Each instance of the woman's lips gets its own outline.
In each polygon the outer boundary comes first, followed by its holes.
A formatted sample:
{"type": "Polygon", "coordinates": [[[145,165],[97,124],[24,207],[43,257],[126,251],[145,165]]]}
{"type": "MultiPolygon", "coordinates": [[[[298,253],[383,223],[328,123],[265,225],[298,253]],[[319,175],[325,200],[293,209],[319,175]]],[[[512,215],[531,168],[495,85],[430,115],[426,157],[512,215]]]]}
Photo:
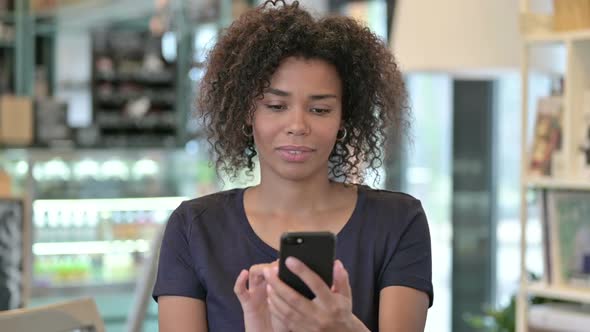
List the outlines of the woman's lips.
{"type": "Polygon", "coordinates": [[[301,163],[307,161],[315,150],[311,148],[304,146],[282,146],[277,149],[280,157],[285,161],[290,162],[301,163]]]}

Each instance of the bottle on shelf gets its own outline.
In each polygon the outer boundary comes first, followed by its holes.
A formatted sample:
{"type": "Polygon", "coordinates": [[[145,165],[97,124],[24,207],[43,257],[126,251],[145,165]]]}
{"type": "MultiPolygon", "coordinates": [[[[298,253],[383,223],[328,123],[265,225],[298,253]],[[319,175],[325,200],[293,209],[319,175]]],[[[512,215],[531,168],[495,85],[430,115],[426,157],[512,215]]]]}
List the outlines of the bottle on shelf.
{"type": "Polygon", "coordinates": [[[87,230],[88,234],[87,236],[90,242],[91,241],[97,241],[99,238],[99,226],[98,228],[99,222],[98,215],[95,211],[91,210],[87,210],[85,213],[86,218],[87,230]]]}
{"type": "Polygon", "coordinates": [[[54,210],[50,210],[48,211],[47,212],[48,219],[47,226],[47,233],[48,237],[47,238],[48,242],[58,242],[61,240],[61,236],[59,226],[59,216],[58,211],[54,210]]]}
{"type": "Polygon", "coordinates": [[[113,238],[113,214],[109,211],[101,211],[98,217],[99,222],[98,223],[98,239],[102,241],[111,241],[113,238]]]}
{"type": "Polygon", "coordinates": [[[76,230],[74,229],[74,225],[70,211],[66,210],[60,210],[58,220],[60,227],[60,242],[69,242],[76,241],[76,230]]]}
{"type": "Polygon", "coordinates": [[[45,210],[42,214],[41,211],[36,211],[33,216],[34,223],[34,227],[35,226],[33,230],[34,238],[33,238],[35,243],[43,242],[47,242],[46,238],[47,236],[47,217],[46,212],[45,210]]]}

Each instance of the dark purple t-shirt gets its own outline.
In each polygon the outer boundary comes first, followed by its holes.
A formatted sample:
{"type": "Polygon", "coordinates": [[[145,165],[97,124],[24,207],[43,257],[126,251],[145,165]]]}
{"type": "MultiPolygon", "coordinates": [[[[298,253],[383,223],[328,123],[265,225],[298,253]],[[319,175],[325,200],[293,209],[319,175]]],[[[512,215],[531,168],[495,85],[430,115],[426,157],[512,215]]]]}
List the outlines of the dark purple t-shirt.
{"type": "MultiPolygon", "coordinates": [[[[172,214],[167,224],[161,248],[157,278],[153,292],[154,299],[164,295],[184,296],[203,300],[206,306],[209,331],[244,331],[243,315],[239,302],[233,291],[234,283],[240,271],[256,264],[272,262],[278,258],[278,252],[259,238],[250,226],[245,213],[243,202],[244,189],[234,189],[183,202],[172,214]]],[[[431,247],[428,223],[420,202],[409,195],[359,186],[357,202],[352,216],[337,236],[336,257],[342,261],[349,274],[352,291],[353,313],[372,331],[378,330],[379,292],[385,287],[397,285],[410,287],[427,293],[432,306],[433,290],[431,279],[431,247]]]]}

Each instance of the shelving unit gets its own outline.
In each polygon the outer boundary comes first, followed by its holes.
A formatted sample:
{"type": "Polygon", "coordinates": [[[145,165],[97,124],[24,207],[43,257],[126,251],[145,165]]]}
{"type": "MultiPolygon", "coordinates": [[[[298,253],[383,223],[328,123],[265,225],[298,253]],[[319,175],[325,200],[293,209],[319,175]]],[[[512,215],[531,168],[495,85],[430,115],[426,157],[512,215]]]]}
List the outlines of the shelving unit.
{"type": "Polygon", "coordinates": [[[0,8],[0,94],[8,92],[14,89],[14,73],[15,61],[14,52],[16,47],[15,40],[16,25],[15,22],[16,17],[12,3],[7,3],[7,8],[0,8]]]}
{"type": "Polygon", "coordinates": [[[524,40],[527,44],[550,43],[564,43],[570,41],[577,41],[575,40],[585,41],[590,39],[590,28],[589,30],[585,30],[562,32],[534,33],[529,35],[524,36],[524,40]]]}
{"type": "MultiPolygon", "coordinates": [[[[91,93],[100,84],[107,83],[117,87],[126,84],[135,84],[142,87],[140,93],[118,93],[112,98],[114,102],[105,110],[121,109],[121,104],[150,92],[156,107],[166,106],[167,116],[145,116],[139,121],[129,118],[104,118],[117,112],[102,112],[102,129],[143,133],[174,128],[174,148],[160,140],[150,143],[136,135],[138,144],[111,144],[101,140],[98,144],[76,143],[69,145],[36,143],[23,149],[16,146],[0,146],[0,168],[7,170],[13,179],[13,187],[19,192],[28,192],[38,208],[47,202],[64,210],[96,207],[99,214],[148,214],[167,216],[182,198],[173,196],[188,195],[195,197],[209,192],[218,185],[208,165],[209,158],[200,147],[201,142],[191,142],[191,151],[180,148],[188,141],[183,133],[193,106],[192,87],[188,77],[194,54],[194,30],[203,23],[217,23],[217,3],[192,1],[199,6],[189,7],[187,1],[175,3],[169,30],[174,36],[177,44],[176,60],[166,64],[164,70],[154,74],[141,70],[105,75],[96,71],[92,60],[91,93]],[[132,200],[96,198],[136,197],[132,200]],[[59,170],[58,174],[49,174],[50,169],[59,170]],[[175,91],[168,95],[160,90],[175,91]]],[[[103,232],[90,226],[77,228],[75,224],[77,210],[69,213],[70,235],[67,227],[59,226],[63,232],[60,241],[37,241],[32,249],[38,253],[37,258],[63,257],[66,264],[65,272],[52,282],[51,274],[33,274],[32,278],[50,276],[32,288],[33,305],[85,295],[95,297],[105,319],[115,331],[124,323],[130,308],[135,307],[130,301],[134,290],[145,273],[137,269],[123,279],[118,271],[105,273],[103,258],[116,255],[133,257],[133,264],[126,258],[125,265],[134,269],[140,266],[140,260],[153,252],[147,244],[151,242],[152,226],[161,228],[164,219],[156,218],[159,222],[147,223],[139,221],[116,225],[113,219],[105,224],[113,237],[93,239],[89,235],[103,232]],[[86,276],[78,274],[80,270],[76,256],[85,256],[81,261],[91,268],[86,276]],[[68,266],[70,258],[75,262],[73,274],[68,266]]],[[[39,40],[69,31],[84,34],[101,27],[127,25],[143,20],[147,31],[147,24],[154,13],[154,4],[150,1],[122,0],[91,0],[60,2],[54,10],[30,11],[31,0],[12,0],[20,6],[4,14],[0,12],[0,18],[24,28],[17,31],[14,41],[0,43],[0,54],[9,54],[11,61],[16,60],[16,65],[9,64],[11,92],[25,96],[34,96],[35,66],[46,45],[40,45],[39,40]]],[[[119,271],[123,268],[115,259],[108,263],[119,271]]],[[[58,86],[52,76],[48,74],[49,88],[58,86]]],[[[42,62],[49,71],[54,70],[54,62],[42,62]]],[[[62,56],[49,46],[46,53],[55,56],[62,56]]],[[[36,236],[45,229],[46,224],[35,229],[36,236]]],[[[224,7],[231,9],[231,1],[223,0],[224,7]]],[[[0,59],[0,77],[5,73],[0,59]]],[[[152,313],[149,323],[157,322],[152,313]]],[[[99,117],[94,117],[92,121],[95,125],[99,117]]]]}
{"type": "MultiPolygon", "coordinates": [[[[521,63],[522,93],[521,175],[520,206],[521,236],[520,268],[521,276],[517,303],[516,332],[528,332],[529,297],[536,296],[581,303],[590,303],[590,288],[574,288],[554,282],[541,281],[533,282],[528,279],[526,256],[527,256],[527,225],[529,218],[527,195],[531,190],[543,190],[550,191],[559,190],[590,191],[590,179],[580,171],[577,141],[581,134],[583,91],[590,91],[590,29],[575,31],[523,34],[522,59],[521,63]],[[535,114],[529,106],[530,92],[530,74],[535,71],[535,52],[546,47],[560,47],[565,49],[565,70],[561,74],[564,80],[562,117],[561,128],[561,143],[562,169],[556,174],[545,176],[534,176],[529,174],[529,166],[531,150],[529,119],[534,119],[535,114]]],[[[521,14],[530,13],[531,0],[520,0],[521,14]]],[[[552,246],[556,245],[554,236],[551,241],[552,246]]]]}
{"type": "Polygon", "coordinates": [[[531,189],[561,189],[584,190],[590,190],[590,182],[584,182],[574,179],[555,179],[547,177],[530,177],[525,179],[523,185],[531,189]]]}
{"type": "Polygon", "coordinates": [[[0,35],[0,95],[14,95],[24,97],[44,97],[52,95],[54,71],[53,55],[55,40],[55,21],[53,17],[39,17],[31,8],[31,0],[12,0],[6,2],[8,6],[0,10],[0,30],[4,30],[0,35]],[[36,88],[45,87],[42,89],[36,88]]]}
{"type": "MultiPolygon", "coordinates": [[[[114,331],[123,331],[125,321],[132,318],[129,312],[138,308],[132,302],[140,280],[145,277],[144,264],[153,252],[154,234],[160,231],[171,210],[175,209],[185,197],[196,197],[217,190],[215,174],[208,167],[209,157],[203,148],[197,155],[181,149],[150,148],[146,149],[109,147],[104,149],[50,148],[0,149],[0,167],[8,172],[13,180],[14,194],[29,193],[33,202],[32,215],[34,241],[32,248],[34,262],[45,261],[40,268],[32,272],[31,305],[60,301],[71,297],[90,296],[96,299],[103,318],[114,331]],[[58,213],[59,219],[51,217],[54,227],[47,235],[47,220],[44,215],[46,210],[51,210],[50,217],[58,213]],[[94,225],[94,217],[105,215],[103,227],[100,220],[94,225]]],[[[157,324],[156,306],[149,301],[149,309],[145,324],[157,324]]]]}
{"type": "Polygon", "coordinates": [[[125,27],[111,27],[93,33],[93,43],[92,88],[94,121],[98,127],[101,144],[108,146],[176,146],[178,135],[177,114],[178,110],[177,101],[180,97],[177,88],[177,68],[175,62],[166,60],[163,55],[162,38],[150,35],[147,26],[143,27],[140,21],[139,26],[125,27]]]}
{"type": "MultiPolygon", "coordinates": [[[[46,36],[40,37],[37,33],[37,24],[40,23],[39,18],[30,9],[30,0],[13,0],[8,2],[8,9],[4,11],[0,11],[0,22],[3,26],[11,28],[12,31],[10,39],[0,38],[0,94],[13,94],[21,96],[32,96],[34,92],[33,84],[35,77],[36,66],[44,59],[38,59],[37,46],[41,40],[44,44],[46,39],[52,41],[52,36],[46,36]]],[[[46,70],[51,70],[52,64],[42,63],[47,66],[46,70]]]]}
{"type": "Polygon", "coordinates": [[[546,283],[542,282],[536,282],[527,284],[526,292],[530,295],[540,296],[560,300],[578,302],[588,304],[590,304],[590,290],[582,288],[577,288],[571,287],[550,285],[546,283]]]}

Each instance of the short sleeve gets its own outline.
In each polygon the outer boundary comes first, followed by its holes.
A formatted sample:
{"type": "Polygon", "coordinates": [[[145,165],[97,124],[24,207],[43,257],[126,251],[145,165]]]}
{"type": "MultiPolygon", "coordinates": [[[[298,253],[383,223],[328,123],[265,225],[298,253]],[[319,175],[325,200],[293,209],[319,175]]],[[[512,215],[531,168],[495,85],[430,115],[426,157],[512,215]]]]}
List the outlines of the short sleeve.
{"type": "Polygon", "coordinates": [[[380,289],[390,286],[404,286],[416,289],[425,292],[429,297],[429,308],[433,303],[432,269],[430,233],[426,216],[420,202],[416,200],[414,207],[410,209],[409,220],[399,239],[397,247],[387,259],[388,260],[379,281],[380,289]]]}
{"type": "Polygon", "coordinates": [[[156,302],[159,296],[168,295],[189,297],[204,300],[206,292],[198,276],[198,272],[191,254],[189,239],[191,230],[191,224],[184,214],[180,213],[180,206],[170,217],[165,229],[160,250],[158,267],[156,280],[152,295],[156,302]]]}

